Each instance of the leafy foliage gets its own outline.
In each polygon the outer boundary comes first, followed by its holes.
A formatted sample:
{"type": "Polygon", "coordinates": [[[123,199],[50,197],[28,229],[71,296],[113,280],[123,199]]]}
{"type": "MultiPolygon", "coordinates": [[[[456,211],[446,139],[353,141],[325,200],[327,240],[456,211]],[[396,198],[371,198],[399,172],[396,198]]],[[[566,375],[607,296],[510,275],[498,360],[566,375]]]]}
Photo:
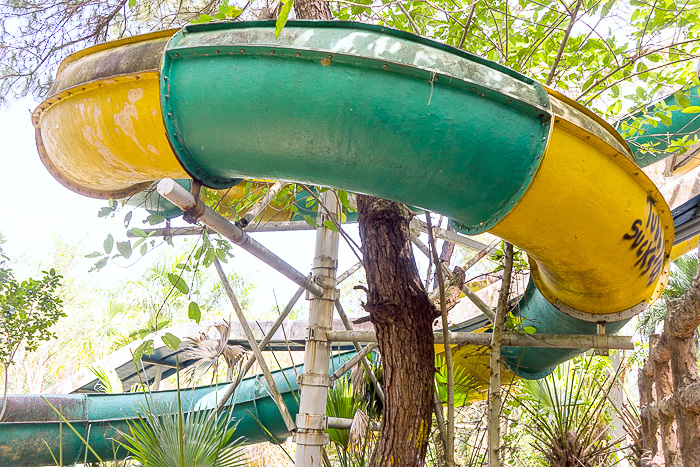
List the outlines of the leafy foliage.
{"type": "Polygon", "coordinates": [[[665,319],[667,311],[666,300],[671,299],[680,298],[690,286],[692,279],[698,271],[698,259],[697,254],[689,254],[681,257],[673,262],[668,284],[657,301],[640,315],[637,327],[638,331],[643,335],[648,336],[657,332],[656,327],[665,319]]]}
{"type": "Polygon", "coordinates": [[[0,364],[4,367],[5,379],[2,408],[0,412],[0,421],[3,417],[6,407],[7,401],[6,397],[9,379],[8,368],[13,362],[14,356],[21,347],[30,352],[36,350],[40,342],[54,338],[55,334],[51,329],[56,322],[65,315],[61,307],[62,302],[56,291],[60,284],[61,277],[53,268],[42,272],[43,276],[39,279],[30,278],[21,282],[15,279],[13,272],[6,264],[7,259],[2,250],[3,239],[0,234],[0,364]]]}
{"type": "Polygon", "coordinates": [[[147,467],[237,467],[247,465],[244,454],[240,447],[242,439],[233,440],[235,426],[229,416],[213,417],[209,418],[210,411],[196,411],[183,414],[181,408],[176,414],[156,408],[143,407],[144,414],[139,416],[138,421],[129,424],[129,433],[123,433],[124,441],[120,444],[130,452],[132,458],[147,467]]]}
{"type": "Polygon", "coordinates": [[[545,465],[553,467],[603,467],[618,464],[613,455],[617,449],[616,444],[620,441],[612,439],[610,431],[610,415],[618,409],[609,403],[609,395],[619,373],[611,373],[607,366],[590,357],[582,357],[559,365],[551,375],[541,380],[522,380],[523,395],[518,399],[529,418],[527,428],[531,436],[535,439],[534,448],[542,454],[545,465]]]}

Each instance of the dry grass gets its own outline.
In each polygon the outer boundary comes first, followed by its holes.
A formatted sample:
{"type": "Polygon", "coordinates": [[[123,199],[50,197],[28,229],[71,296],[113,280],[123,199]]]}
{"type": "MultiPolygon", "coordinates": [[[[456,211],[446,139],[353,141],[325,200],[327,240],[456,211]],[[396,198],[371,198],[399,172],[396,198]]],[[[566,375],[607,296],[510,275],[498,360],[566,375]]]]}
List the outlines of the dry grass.
{"type": "Polygon", "coordinates": [[[282,446],[289,454],[293,459],[295,452],[294,447],[290,437],[281,447],[270,443],[262,443],[250,446],[245,448],[249,467],[291,467],[293,463],[282,450],[282,446]]]}

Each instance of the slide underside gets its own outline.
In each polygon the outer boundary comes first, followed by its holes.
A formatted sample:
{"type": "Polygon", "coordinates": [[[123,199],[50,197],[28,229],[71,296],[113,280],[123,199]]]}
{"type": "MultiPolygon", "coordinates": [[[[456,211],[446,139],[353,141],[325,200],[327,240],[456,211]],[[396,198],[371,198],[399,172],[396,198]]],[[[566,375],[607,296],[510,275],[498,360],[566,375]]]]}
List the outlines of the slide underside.
{"type": "MultiPolygon", "coordinates": [[[[674,232],[670,209],[654,185],[634,161],[640,157],[610,125],[573,101],[512,70],[445,45],[407,33],[376,26],[338,21],[290,21],[276,40],[273,22],[225,22],[190,26],[109,43],[74,54],[61,65],[50,97],[33,113],[37,144],[44,165],[62,185],[83,195],[100,198],[125,198],[141,192],[162,178],[196,178],[212,189],[236,189],[241,180],[303,182],[391,199],[448,216],[459,231],[468,234],[491,232],[528,252],[532,279],[514,311],[539,333],[596,334],[597,322],[606,322],[606,332],[612,333],[656,299],[666,284],[674,232]]],[[[582,349],[506,349],[507,367],[520,377],[539,378],[582,349]]]]}

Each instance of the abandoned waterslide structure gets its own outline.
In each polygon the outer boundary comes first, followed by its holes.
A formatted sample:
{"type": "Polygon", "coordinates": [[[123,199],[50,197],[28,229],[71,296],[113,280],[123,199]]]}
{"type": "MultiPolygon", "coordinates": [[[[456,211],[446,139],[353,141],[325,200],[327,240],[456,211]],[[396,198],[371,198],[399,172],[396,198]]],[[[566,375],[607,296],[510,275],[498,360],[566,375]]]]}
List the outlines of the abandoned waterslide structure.
{"type": "MultiPolygon", "coordinates": [[[[628,140],[592,112],[548,87],[495,63],[412,34],[376,26],[338,21],[290,21],[276,39],[274,22],[226,22],[197,25],[107,43],[73,54],[62,63],[49,96],[34,112],[37,147],[46,168],[64,187],[91,198],[135,199],[172,217],[186,210],[189,215],[253,253],[297,283],[311,298],[334,296],[337,235],[319,228],[313,280],[292,268],[247,235],[246,225],[257,218],[276,225],[295,224],[294,215],[254,207],[244,223],[231,224],[190,194],[191,178],[234,199],[243,195],[242,181],[300,183],[374,195],[447,216],[468,245],[480,245],[466,236],[489,232],[527,251],[531,268],[530,280],[517,308],[525,326],[536,328],[535,334],[512,338],[503,349],[507,369],[519,377],[534,379],[547,375],[558,364],[592,347],[622,348],[630,342],[612,335],[657,298],[666,284],[670,261],[697,244],[697,198],[673,212],[662,194],[641,168],[654,162],[645,143],[662,150],[668,134],[697,132],[700,122],[679,111],[673,112],[672,127],[647,125],[628,140]],[[582,348],[563,348],[554,341],[563,334],[577,337],[582,348]],[[682,236],[674,242],[674,214],[682,236]]],[[[315,444],[322,430],[325,396],[309,403],[313,388],[352,358],[370,333],[330,329],[333,310],[313,299],[306,342],[306,355],[298,385],[293,368],[272,372],[271,379],[247,378],[236,389],[236,416],[242,420],[237,433],[252,443],[271,440],[245,412],[253,409],[277,442],[289,436],[296,423],[298,448],[315,444]],[[301,388],[301,402],[291,396],[301,388]],[[283,402],[274,399],[275,385],[283,402]],[[325,330],[314,338],[313,328],[325,330]]],[[[38,466],[52,462],[42,440],[57,439],[59,420],[39,396],[10,396],[7,420],[0,424],[0,465],[38,466]]],[[[97,449],[111,459],[113,438],[135,416],[143,395],[66,394],[49,398],[97,449]]],[[[215,407],[223,387],[185,391],[183,404],[195,411],[215,407]]],[[[456,326],[452,332],[484,331],[490,323],[485,315],[456,326]]],[[[79,459],[85,447],[64,431],[64,455],[79,459]]],[[[454,351],[456,366],[479,372],[469,352],[454,351]]],[[[466,347],[490,342],[472,335],[451,342],[466,347]]],[[[175,397],[171,390],[153,393],[163,403],[175,397]]],[[[700,101],[695,88],[690,100],[700,101]]]]}

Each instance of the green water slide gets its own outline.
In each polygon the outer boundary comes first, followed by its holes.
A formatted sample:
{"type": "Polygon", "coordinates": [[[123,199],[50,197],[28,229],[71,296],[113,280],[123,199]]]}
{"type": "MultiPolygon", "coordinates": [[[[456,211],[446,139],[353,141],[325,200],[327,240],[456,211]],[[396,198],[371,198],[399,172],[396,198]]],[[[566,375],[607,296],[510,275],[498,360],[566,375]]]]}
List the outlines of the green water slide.
{"type": "MultiPolygon", "coordinates": [[[[177,391],[172,390],[147,393],[46,395],[44,400],[40,395],[9,395],[6,418],[0,424],[0,467],[35,467],[55,464],[51,453],[57,457],[62,452],[64,465],[71,465],[76,462],[96,462],[97,458],[89,450],[86,454],[85,445],[53,411],[47,401],[60,410],[66,420],[88,441],[91,448],[105,461],[125,458],[128,452],[117,443],[122,439],[120,432],[129,432],[129,423],[135,422],[147,403],[161,414],[177,414],[177,391]]],[[[290,435],[262,376],[244,378],[228,403],[232,422],[238,424],[233,438],[242,437],[247,445],[263,442],[282,442],[290,435]]],[[[180,396],[184,413],[213,409],[228,385],[224,384],[215,387],[211,386],[180,390],[180,396]]],[[[298,412],[298,388],[296,375],[301,373],[303,365],[273,372],[273,377],[292,416],[298,412]]],[[[353,351],[332,356],[330,371],[335,370],[353,356],[353,351]]]]}
{"type": "MultiPolygon", "coordinates": [[[[657,298],[666,283],[674,234],[670,208],[634,160],[640,158],[611,126],[577,103],[517,72],[454,48],[407,33],[376,26],[336,21],[290,21],[277,39],[274,22],[227,22],[188,26],[177,33],[160,33],[101,46],[72,55],[62,66],[50,97],[34,112],[38,149],[48,170],[66,187],[87,196],[106,198],[131,195],[161,179],[196,178],[209,188],[226,190],[246,180],[285,181],[334,188],[391,199],[450,217],[457,229],[466,234],[490,232],[526,250],[531,266],[531,281],[514,312],[540,334],[595,334],[603,321],[606,333],[613,333],[657,298]]],[[[586,349],[506,348],[506,365],[523,378],[537,378],[550,373],[555,365],[586,349]]],[[[646,136],[680,131],[688,125],[649,126],[646,136]]],[[[110,405],[93,399],[96,410],[110,405]]],[[[94,405],[86,395],[84,407],[94,405]]]]}

